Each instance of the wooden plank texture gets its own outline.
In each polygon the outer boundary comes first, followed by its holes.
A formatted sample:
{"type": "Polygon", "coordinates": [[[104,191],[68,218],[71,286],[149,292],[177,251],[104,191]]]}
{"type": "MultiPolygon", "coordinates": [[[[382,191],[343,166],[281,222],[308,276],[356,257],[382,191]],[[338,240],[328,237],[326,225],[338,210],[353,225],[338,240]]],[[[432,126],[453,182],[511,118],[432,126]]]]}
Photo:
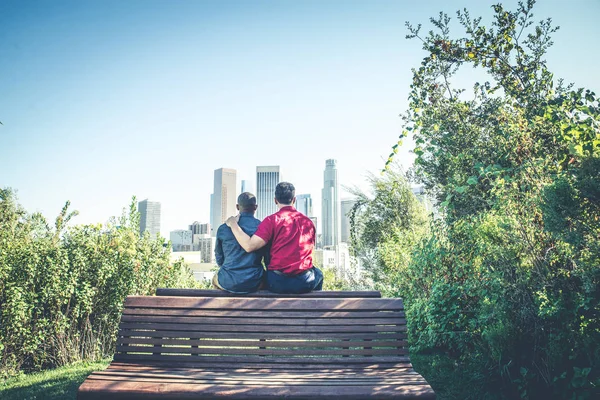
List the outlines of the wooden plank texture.
{"type": "Polygon", "coordinates": [[[79,388],[78,399],[204,399],[222,397],[230,399],[313,399],[413,398],[434,399],[435,394],[424,378],[412,369],[406,342],[406,322],[402,300],[379,298],[371,293],[361,298],[337,294],[333,298],[316,296],[282,298],[278,296],[224,297],[214,293],[212,297],[188,297],[202,292],[179,292],[175,295],[167,290],[160,296],[128,296],[120,323],[114,360],[106,370],[92,373],[79,388]]]}
{"type": "Polygon", "coordinates": [[[117,382],[113,381],[97,380],[92,377],[84,382],[81,387],[78,398],[95,399],[102,399],[108,397],[112,400],[121,399],[210,399],[220,397],[231,399],[279,399],[283,398],[297,400],[301,400],[318,398],[323,399],[348,399],[352,400],[369,398],[374,399],[404,398],[409,399],[435,399],[435,395],[426,382],[408,382],[396,385],[383,382],[378,384],[350,385],[341,386],[335,385],[241,385],[213,384],[158,382],[148,382],[129,380],[117,382]]]}
{"type": "Polygon", "coordinates": [[[348,311],[340,310],[318,311],[304,311],[288,310],[284,311],[262,310],[258,311],[252,310],[248,310],[198,309],[190,308],[186,309],[168,308],[127,308],[123,310],[123,315],[146,315],[169,316],[189,316],[231,318],[287,318],[291,319],[302,318],[363,318],[405,318],[405,313],[402,311],[398,312],[382,310],[373,312],[367,311],[348,311]]]}
{"type": "MultiPolygon", "coordinates": [[[[173,338],[193,338],[216,339],[265,339],[265,332],[235,332],[231,331],[223,332],[215,332],[199,330],[181,330],[175,331],[169,330],[168,325],[160,329],[150,330],[124,329],[122,326],[119,332],[119,336],[126,337],[145,337],[160,338],[164,337],[173,338]]],[[[319,332],[305,332],[293,333],[279,332],[273,335],[273,339],[314,339],[319,340],[348,339],[359,339],[363,340],[370,339],[374,340],[395,339],[406,339],[407,336],[404,330],[400,332],[371,332],[367,333],[337,332],[330,332],[326,336],[319,332]]]]}
{"type": "Polygon", "coordinates": [[[358,341],[360,340],[349,341],[319,340],[320,341],[292,340],[283,341],[275,340],[264,341],[256,340],[222,340],[218,341],[212,340],[201,340],[158,338],[125,337],[117,339],[119,344],[160,344],[168,346],[198,346],[202,347],[206,346],[231,347],[269,347],[280,348],[299,347],[303,348],[340,347],[362,347],[366,346],[375,348],[380,347],[404,347],[408,345],[405,340],[358,341]]]}
{"type": "Polygon", "coordinates": [[[317,291],[301,294],[280,294],[267,291],[262,291],[246,294],[234,294],[219,290],[195,289],[181,289],[159,288],[155,291],[157,296],[175,296],[198,297],[232,297],[255,298],[259,297],[268,298],[381,298],[381,293],[378,291],[317,291]]]}
{"type": "Polygon", "coordinates": [[[358,299],[354,298],[334,299],[263,298],[237,298],[225,297],[219,298],[197,297],[149,296],[127,296],[124,307],[177,308],[194,308],[240,310],[289,310],[304,311],[325,310],[329,311],[334,310],[352,311],[356,310],[371,311],[387,310],[392,311],[403,311],[403,304],[401,299],[358,299]]]}
{"type": "Polygon", "coordinates": [[[236,326],[245,325],[253,325],[272,326],[285,325],[289,326],[298,325],[302,326],[325,325],[364,325],[368,326],[375,325],[405,325],[407,321],[403,318],[363,318],[359,317],[333,318],[259,318],[255,317],[249,318],[236,318],[196,317],[192,317],[144,315],[122,315],[121,322],[162,323],[173,323],[196,324],[200,323],[206,325],[232,325],[236,326]]]}

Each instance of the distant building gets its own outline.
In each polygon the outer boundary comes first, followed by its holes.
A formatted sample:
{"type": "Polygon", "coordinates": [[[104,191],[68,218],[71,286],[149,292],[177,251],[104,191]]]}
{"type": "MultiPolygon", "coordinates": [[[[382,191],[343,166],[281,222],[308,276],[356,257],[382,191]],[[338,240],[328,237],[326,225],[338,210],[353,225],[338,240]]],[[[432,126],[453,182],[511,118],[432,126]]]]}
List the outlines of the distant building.
{"type": "Polygon", "coordinates": [[[170,240],[172,244],[172,248],[173,252],[192,251],[192,230],[176,230],[170,232],[170,240]]]}
{"type": "Polygon", "coordinates": [[[191,230],[193,235],[198,234],[209,234],[211,233],[210,228],[210,224],[208,223],[200,223],[196,221],[191,225],[189,225],[189,230],[191,230]]]}
{"type": "Polygon", "coordinates": [[[356,203],[356,199],[345,199],[341,201],[341,243],[349,243],[350,241],[351,234],[350,213],[356,203]]]}
{"type": "Polygon", "coordinates": [[[257,166],[256,193],[255,193],[257,200],[258,208],[256,214],[257,219],[261,220],[277,211],[277,207],[274,201],[276,185],[281,181],[280,170],[280,166],[257,166]]]}
{"type": "MultiPolygon", "coordinates": [[[[316,234],[315,241],[315,248],[321,248],[321,234],[316,234]]],[[[315,233],[318,232],[318,218],[316,217],[309,217],[314,224],[315,228],[315,233]]]]}
{"type": "Polygon", "coordinates": [[[324,185],[322,191],[322,217],[321,221],[322,231],[322,243],[323,247],[330,246],[337,246],[340,242],[341,231],[340,224],[340,202],[338,197],[339,193],[339,187],[337,165],[337,160],[330,159],[326,161],[326,167],[324,171],[324,185]]]}
{"type": "Polygon", "coordinates": [[[313,252],[313,256],[315,264],[334,271],[337,278],[345,280],[354,279],[358,278],[358,273],[355,267],[352,264],[354,258],[350,256],[348,244],[343,243],[337,246],[331,246],[316,250],[313,252]]]}
{"type": "Polygon", "coordinates": [[[160,234],[161,210],[161,203],[152,201],[145,199],[145,200],[138,202],[138,211],[140,214],[140,237],[146,231],[148,231],[152,237],[156,235],[156,234],[160,234]]]}
{"type": "Polygon", "coordinates": [[[210,281],[214,274],[214,264],[208,263],[202,263],[201,259],[201,255],[200,251],[192,251],[190,252],[183,252],[171,253],[171,262],[175,262],[181,259],[187,264],[188,268],[192,271],[194,278],[198,281],[210,281]]]}
{"type": "Polygon", "coordinates": [[[215,253],[214,255],[216,241],[216,237],[209,235],[204,234],[202,235],[195,235],[193,239],[194,243],[197,247],[201,254],[201,263],[207,263],[216,264],[215,253]]]}
{"type": "Polygon", "coordinates": [[[310,194],[301,194],[296,196],[296,203],[295,208],[300,212],[309,218],[313,216],[313,208],[312,199],[310,194]]]}
{"type": "Polygon", "coordinates": [[[239,193],[249,192],[255,194],[254,192],[254,188],[252,184],[252,181],[248,180],[242,180],[241,183],[241,192],[239,193]]]}
{"type": "Polygon", "coordinates": [[[214,192],[211,198],[211,213],[212,217],[211,222],[212,230],[211,234],[216,237],[216,231],[221,224],[230,216],[237,214],[236,204],[237,200],[236,173],[234,169],[221,168],[214,171],[214,192]]]}
{"type": "MultiPolygon", "coordinates": [[[[209,217],[210,224],[212,224],[214,221],[214,214],[213,210],[214,206],[214,193],[210,195],[210,219],[209,217]]],[[[213,234],[212,229],[215,229],[214,226],[211,225],[211,229],[210,233],[211,235],[213,234]]],[[[216,229],[215,232],[214,234],[216,235],[216,229]]]]}

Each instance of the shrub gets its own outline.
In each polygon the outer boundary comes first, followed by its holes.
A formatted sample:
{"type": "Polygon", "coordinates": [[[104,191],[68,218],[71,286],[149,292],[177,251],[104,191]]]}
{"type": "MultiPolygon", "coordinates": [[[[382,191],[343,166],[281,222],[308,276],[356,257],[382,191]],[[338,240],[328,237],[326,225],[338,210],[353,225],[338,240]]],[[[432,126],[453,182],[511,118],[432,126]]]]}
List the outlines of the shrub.
{"type": "Polygon", "coordinates": [[[84,225],[65,227],[70,219],[77,214],[68,212],[69,203],[63,208],[52,230],[41,214],[27,214],[18,203],[12,190],[3,188],[0,192],[0,371],[3,376],[21,371],[65,365],[80,360],[98,360],[112,355],[119,321],[125,297],[132,294],[151,295],[157,287],[194,287],[195,283],[190,272],[182,262],[170,263],[170,247],[164,247],[162,238],[139,234],[139,219],[134,198],[127,212],[105,225],[84,225]]]}

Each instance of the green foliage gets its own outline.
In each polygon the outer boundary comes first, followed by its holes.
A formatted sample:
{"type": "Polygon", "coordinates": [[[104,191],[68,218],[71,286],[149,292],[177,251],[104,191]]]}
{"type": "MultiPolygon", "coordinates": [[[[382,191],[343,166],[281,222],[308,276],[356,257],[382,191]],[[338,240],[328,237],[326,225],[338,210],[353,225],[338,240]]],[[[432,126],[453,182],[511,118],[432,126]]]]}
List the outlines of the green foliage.
{"type": "Polygon", "coordinates": [[[356,256],[360,259],[361,265],[365,273],[365,280],[373,282],[373,287],[386,293],[390,291],[390,284],[396,281],[396,276],[403,274],[411,260],[413,247],[426,234],[428,226],[428,217],[424,208],[413,194],[408,182],[397,167],[381,177],[370,176],[371,193],[366,193],[354,188],[353,193],[356,197],[356,203],[350,214],[352,248],[356,256]]]}
{"type": "Polygon", "coordinates": [[[28,214],[20,207],[11,189],[1,189],[0,197],[0,373],[4,375],[19,371],[65,365],[80,360],[93,360],[109,356],[113,353],[115,339],[125,296],[132,294],[152,295],[157,287],[182,287],[194,285],[192,276],[182,262],[169,263],[170,249],[163,246],[163,239],[149,235],[139,236],[139,218],[134,197],[128,211],[106,225],[86,225],[67,227],[67,223],[77,213],[69,212],[67,203],[57,218],[53,230],[41,214],[28,214]]]}
{"type": "MultiPolygon", "coordinates": [[[[429,234],[413,248],[402,274],[395,274],[392,289],[405,299],[412,350],[436,356],[442,368],[481,372],[471,381],[463,381],[468,387],[451,389],[457,398],[546,398],[591,399],[600,389],[600,103],[592,91],[556,84],[543,57],[552,44],[551,37],[557,30],[548,19],[537,24],[532,19],[533,0],[512,11],[494,5],[494,18],[490,28],[484,26],[481,18],[472,19],[467,10],[456,14],[466,33],[457,38],[450,36],[449,16],[430,19],[435,28],[422,37],[419,27],[409,25],[409,37],[420,39],[427,54],[419,68],[413,70],[409,110],[403,117],[406,127],[402,136],[414,137],[416,160],[411,174],[436,197],[445,217],[433,223],[429,234]],[[468,65],[484,73],[490,81],[475,83],[471,99],[464,89],[452,87],[454,74],[468,65]]],[[[406,245],[399,241],[391,245],[400,254],[406,252],[406,245]]],[[[454,381],[434,378],[442,391],[454,381]]],[[[428,373],[449,376],[449,372],[437,368],[428,373]]],[[[386,169],[394,159],[392,153],[386,169]]]]}

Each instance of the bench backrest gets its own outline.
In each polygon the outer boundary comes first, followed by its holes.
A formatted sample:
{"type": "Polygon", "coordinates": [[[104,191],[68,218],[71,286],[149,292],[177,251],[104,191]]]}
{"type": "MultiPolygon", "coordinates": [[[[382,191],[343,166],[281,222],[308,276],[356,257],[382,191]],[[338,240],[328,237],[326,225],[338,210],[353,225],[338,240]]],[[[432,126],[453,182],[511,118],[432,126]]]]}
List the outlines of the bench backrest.
{"type": "Polygon", "coordinates": [[[330,366],[357,364],[395,365],[399,363],[409,363],[406,339],[406,322],[401,299],[353,298],[338,299],[288,298],[251,298],[140,296],[129,296],[126,300],[121,322],[114,360],[120,362],[186,364],[206,364],[212,367],[239,365],[300,365],[305,366],[326,364],[330,366]]]}
{"type": "Polygon", "coordinates": [[[183,289],[161,288],[157,288],[156,293],[157,296],[177,296],[200,297],[261,297],[284,298],[347,298],[351,297],[360,298],[381,298],[381,293],[378,291],[317,291],[301,294],[279,294],[263,290],[251,293],[238,295],[229,293],[221,290],[201,289],[183,289]]]}

